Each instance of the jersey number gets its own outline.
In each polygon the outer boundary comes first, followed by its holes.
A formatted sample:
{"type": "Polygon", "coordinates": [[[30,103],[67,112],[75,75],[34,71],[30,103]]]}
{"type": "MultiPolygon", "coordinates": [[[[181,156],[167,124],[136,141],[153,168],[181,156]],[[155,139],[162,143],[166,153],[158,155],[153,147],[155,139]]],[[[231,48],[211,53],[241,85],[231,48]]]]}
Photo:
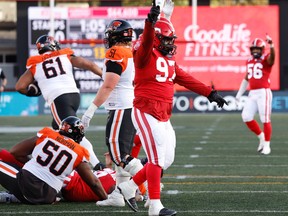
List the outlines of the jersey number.
{"type": "Polygon", "coordinates": [[[59,147],[59,146],[54,143],[50,141],[48,141],[43,148],[43,154],[44,152],[47,156],[45,160],[39,155],[38,155],[36,159],[39,164],[43,166],[47,166],[53,160],[49,168],[50,172],[57,176],[61,175],[63,172],[67,167],[71,161],[72,160],[72,156],[69,152],[65,150],[61,150],[58,155],[53,155],[58,151],[59,147]],[[60,168],[59,166],[59,162],[60,160],[64,161],[64,162],[60,168]]]}
{"type": "Polygon", "coordinates": [[[247,65],[248,79],[251,79],[252,77],[256,79],[261,79],[263,75],[263,74],[262,70],[263,66],[261,63],[257,63],[255,64],[251,63],[247,65]]]}
{"type": "Polygon", "coordinates": [[[50,59],[43,62],[42,65],[43,70],[47,79],[55,77],[59,74],[61,75],[66,73],[63,68],[60,58],[61,57],[57,57],[55,60],[56,64],[57,62],[58,67],[54,67],[53,65],[54,63],[54,59],[50,59]]]}
{"type": "Polygon", "coordinates": [[[169,77],[169,67],[167,66],[174,66],[176,61],[168,60],[168,64],[167,62],[163,57],[159,57],[156,62],[156,69],[162,74],[157,74],[156,76],[156,80],[159,82],[166,82],[167,80],[167,79],[172,82],[176,75],[174,70],[172,77],[169,77]]]}

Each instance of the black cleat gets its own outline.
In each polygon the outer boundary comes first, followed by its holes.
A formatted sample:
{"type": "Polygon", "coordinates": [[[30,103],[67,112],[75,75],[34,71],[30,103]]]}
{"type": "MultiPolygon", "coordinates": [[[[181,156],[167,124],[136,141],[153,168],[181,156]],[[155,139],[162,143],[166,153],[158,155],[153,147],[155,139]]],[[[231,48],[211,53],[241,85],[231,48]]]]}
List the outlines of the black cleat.
{"type": "Polygon", "coordinates": [[[160,216],[174,216],[178,213],[174,210],[173,210],[166,208],[164,208],[160,210],[159,215],[160,216]]]}
{"type": "Polygon", "coordinates": [[[126,199],[126,198],[122,191],[120,187],[117,187],[122,195],[123,195],[125,201],[131,209],[135,212],[139,211],[138,210],[138,205],[137,205],[135,197],[129,198],[131,199],[126,199]]]}

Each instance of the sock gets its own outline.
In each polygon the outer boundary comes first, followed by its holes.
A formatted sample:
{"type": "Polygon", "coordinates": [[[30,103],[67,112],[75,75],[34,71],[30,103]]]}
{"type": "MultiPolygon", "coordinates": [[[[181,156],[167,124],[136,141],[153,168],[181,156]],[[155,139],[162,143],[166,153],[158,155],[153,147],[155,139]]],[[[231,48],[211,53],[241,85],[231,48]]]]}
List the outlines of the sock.
{"type": "Polygon", "coordinates": [[[137,184],[138,186],[142,184],[146,181],[147,177],[146,179],[146,175],[147,163],[142,169],[135,174],[132,178],[136,185],[137,184]]]}
{"type": "Polygon", "coordinates": [[[24,164],[15,159],[15,157],[8,151],[4,149],[3,148],[0,152],[0,159],[1,157],[3,161],[10,163],[15,164],[20,167],[23,167],[24,165],[24,164]]]}
{"type": "Polygon", "coordinates": [[[266,123],[262,124],[264,125],[264,128],[263,131],[264,129],[265,141],[270,141],[271,139],[272,129],[271,122],[266,123]]]}
{"type": "Polygon", "coordinates": [[[138,135],[136,135],[134,139],[133,147],[131,152],[131,156],[135,158],[138,158],[139,153],[141,149],[142,144],[141,143],[140,139],[138,135]]]}
{"type": "Polygon", "coordinates": [[[258,124],[255,120],[251,120],[253,121],[245,122],[248,128],[258,136],[262,132],[258,124]]]}
{"type": "Polygon", "coordinates": [[[147,167],[146,174],[148,183],[148,187],[149,195],[150,200],[155,199],[160,199],[160,191],[161,173],[162,169],[160,166],[152,164],[153,163],[147,163],[147,167]]]}

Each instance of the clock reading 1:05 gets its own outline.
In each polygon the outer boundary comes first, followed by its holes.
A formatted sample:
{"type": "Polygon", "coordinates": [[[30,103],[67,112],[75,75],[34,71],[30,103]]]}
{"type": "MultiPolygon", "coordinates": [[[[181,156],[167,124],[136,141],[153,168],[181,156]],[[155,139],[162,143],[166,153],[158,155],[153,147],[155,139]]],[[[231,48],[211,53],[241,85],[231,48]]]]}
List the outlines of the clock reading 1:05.
{"type": "Polygon", "coordinates": [[[81,28],[81,32],[84,33],[91,32],[104,33],[106,28],[105,21],[104,19],[83,19],[79,20],[81,28]]]}

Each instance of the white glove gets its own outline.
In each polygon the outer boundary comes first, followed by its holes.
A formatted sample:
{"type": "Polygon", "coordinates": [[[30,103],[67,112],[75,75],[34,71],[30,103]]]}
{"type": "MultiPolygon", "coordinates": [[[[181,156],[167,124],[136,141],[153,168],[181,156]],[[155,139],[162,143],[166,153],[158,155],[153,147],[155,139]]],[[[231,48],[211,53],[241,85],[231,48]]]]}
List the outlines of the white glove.
{"type": "Polygon", "coordinates": [[[267,43],[271,45],[273,42],[271,37],[267,34],[266,35],[266,39],[267,43]]]}
{"type": "Polygon", "coordinates": [[[82,122],[85,128],[88,128],[89,126],[90,121],[92,118],[94,114],[98,107],[92,102],[91,104],[85,112],[82,117],[82,122]]]}
{"type": "Polygon", "coordinates": [[[163,8],[164,17],[169,20],[170,20],[174,9],[174,2],[171,0],[166,0],[165,3],[165,4],[163,8]]]}

